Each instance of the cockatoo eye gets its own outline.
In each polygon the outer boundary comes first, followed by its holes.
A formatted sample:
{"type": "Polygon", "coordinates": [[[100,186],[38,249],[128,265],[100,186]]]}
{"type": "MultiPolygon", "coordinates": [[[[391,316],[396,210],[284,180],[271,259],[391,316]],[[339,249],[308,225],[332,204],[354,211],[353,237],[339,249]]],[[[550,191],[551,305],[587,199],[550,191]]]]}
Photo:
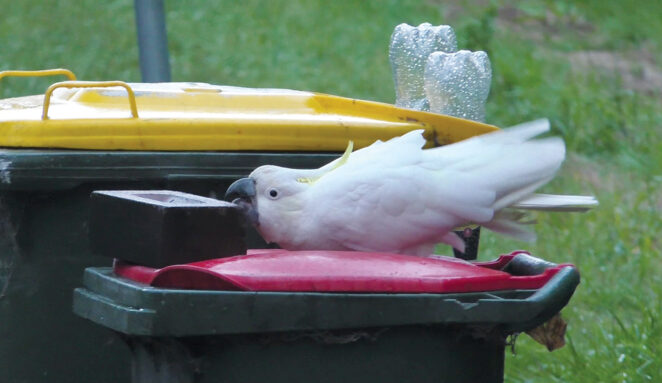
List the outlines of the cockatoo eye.
{"type": "Polygon", "coordinates": [[[278,190],[272,188],[268,190],[268,196],[272,199],[277,199],[279,195],[279,194],[278,190]]]}

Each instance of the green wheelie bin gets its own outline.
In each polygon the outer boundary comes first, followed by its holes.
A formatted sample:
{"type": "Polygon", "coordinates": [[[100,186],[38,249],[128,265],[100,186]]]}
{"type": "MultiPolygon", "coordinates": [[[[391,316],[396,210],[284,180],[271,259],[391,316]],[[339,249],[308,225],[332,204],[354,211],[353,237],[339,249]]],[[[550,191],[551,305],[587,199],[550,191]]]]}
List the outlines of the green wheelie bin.
{"type": "MultiPolygon", "coordinates": [[[[92,255],[89,248],[89,194],[98,189],[172,189],[208,196],[222,196],[229,184],[262,164],[310,168],[321,166],[337,157],[351,139],[359,147],[415,129],[424,129],[431,145],[447,143],[496,129],[492,126],[435,114],[404,110],[390,105],[290,90],[238,88],[195,83],[133,84],[116,81],[100,82],[66,81],[53,84],[44,94],[0,100],[0,340],[0,382],[113,382],[129,380],[129,349],[112,334],[71,314],[71,290],[78,285],[85,267],[110,265],[108,259],[92,255]]],[[[0,72],[0,78],[12,75],[65,74],[74,79],[68,71],[23,72],[0,72]]],[[[250,247],[261,247],[264,243],[254,234],[248,242],[250,247]]]]}

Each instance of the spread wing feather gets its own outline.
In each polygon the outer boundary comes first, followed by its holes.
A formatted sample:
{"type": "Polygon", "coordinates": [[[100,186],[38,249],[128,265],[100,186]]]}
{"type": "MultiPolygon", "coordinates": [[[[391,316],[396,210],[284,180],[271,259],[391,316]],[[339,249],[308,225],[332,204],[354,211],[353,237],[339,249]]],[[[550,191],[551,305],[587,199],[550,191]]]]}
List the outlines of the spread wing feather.
{"type": "Polygon", "coordinates": [[[500,232],[529,240],[531,235],[506,215],[495,218],[495,212],[528,196],[537,188],[551,179],[563,160],[566,151],[561,139],[552,138],[530,141],[533,137],[549,130],[547,120],[539,120],[501,131],[469,139],[453,145],[423,150],[424,140],[419,130],[385,142],[379,142],[351,154],[347,162],[322,176],[310,190],[312,201],[334,201],[332,209],[315,209],[321,212],[310,216],[329,239],[350,248],[358,250],[368,249],[397,252],[442,241],[457,245],[457,241],[446,235],[455,227],[469,223],[483,224],[500,232]]]}

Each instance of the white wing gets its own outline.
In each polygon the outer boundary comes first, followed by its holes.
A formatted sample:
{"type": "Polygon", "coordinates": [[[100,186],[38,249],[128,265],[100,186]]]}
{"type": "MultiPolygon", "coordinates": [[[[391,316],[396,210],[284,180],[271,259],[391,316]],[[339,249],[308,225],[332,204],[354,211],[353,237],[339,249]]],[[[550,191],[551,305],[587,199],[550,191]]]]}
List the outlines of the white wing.
{"type": "Polygon", "coordinates": [[[443,241],[457,246],[457,241],[447,235],[454,227],[470,223],[484,224],[489,229],[492,222],[497,231],[527,239],[526,233],[503,217],[495,217],[495,212],[527,196],[550,179],[563,161],[565,150],[562,140],[556,138],[528,141],[533,137],[548,130],[548,123],[542,120],[438,148],[422,150],[424,142],[420,132],[413,132],[386,142],[376,144],[353,153],[345,164],[321,177],[310,190],[311,200],[323,205],[310,216],[310,227],[324,232],[310,233],[311,238],[323,237],[351,249],[399,252],[408,252],[419,247],[429,248],[431,244],[443,241]]]}

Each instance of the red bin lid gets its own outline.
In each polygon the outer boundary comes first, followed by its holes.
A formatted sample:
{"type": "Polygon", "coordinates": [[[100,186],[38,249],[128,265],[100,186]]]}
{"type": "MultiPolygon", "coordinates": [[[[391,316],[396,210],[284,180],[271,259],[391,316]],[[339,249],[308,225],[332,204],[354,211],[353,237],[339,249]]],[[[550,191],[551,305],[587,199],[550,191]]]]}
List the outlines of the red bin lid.
{"type": "Polygon", "coordinates": [[[215,259],[179,265],[173,265],[158,269],[115,261],[114,271],[119,276],[156,287],[203,290],[295,292],[409,293],[457,293],[540,288],[566,264],[550,268],[538,275],[516,276],[500,270],[518,253],[502,256],[495,261],[483,263],[473,263],[450,257],[425,258],[385,253],[339,251],[290,251],[278,249],[248,250],[247,255],[215,259]]]}

